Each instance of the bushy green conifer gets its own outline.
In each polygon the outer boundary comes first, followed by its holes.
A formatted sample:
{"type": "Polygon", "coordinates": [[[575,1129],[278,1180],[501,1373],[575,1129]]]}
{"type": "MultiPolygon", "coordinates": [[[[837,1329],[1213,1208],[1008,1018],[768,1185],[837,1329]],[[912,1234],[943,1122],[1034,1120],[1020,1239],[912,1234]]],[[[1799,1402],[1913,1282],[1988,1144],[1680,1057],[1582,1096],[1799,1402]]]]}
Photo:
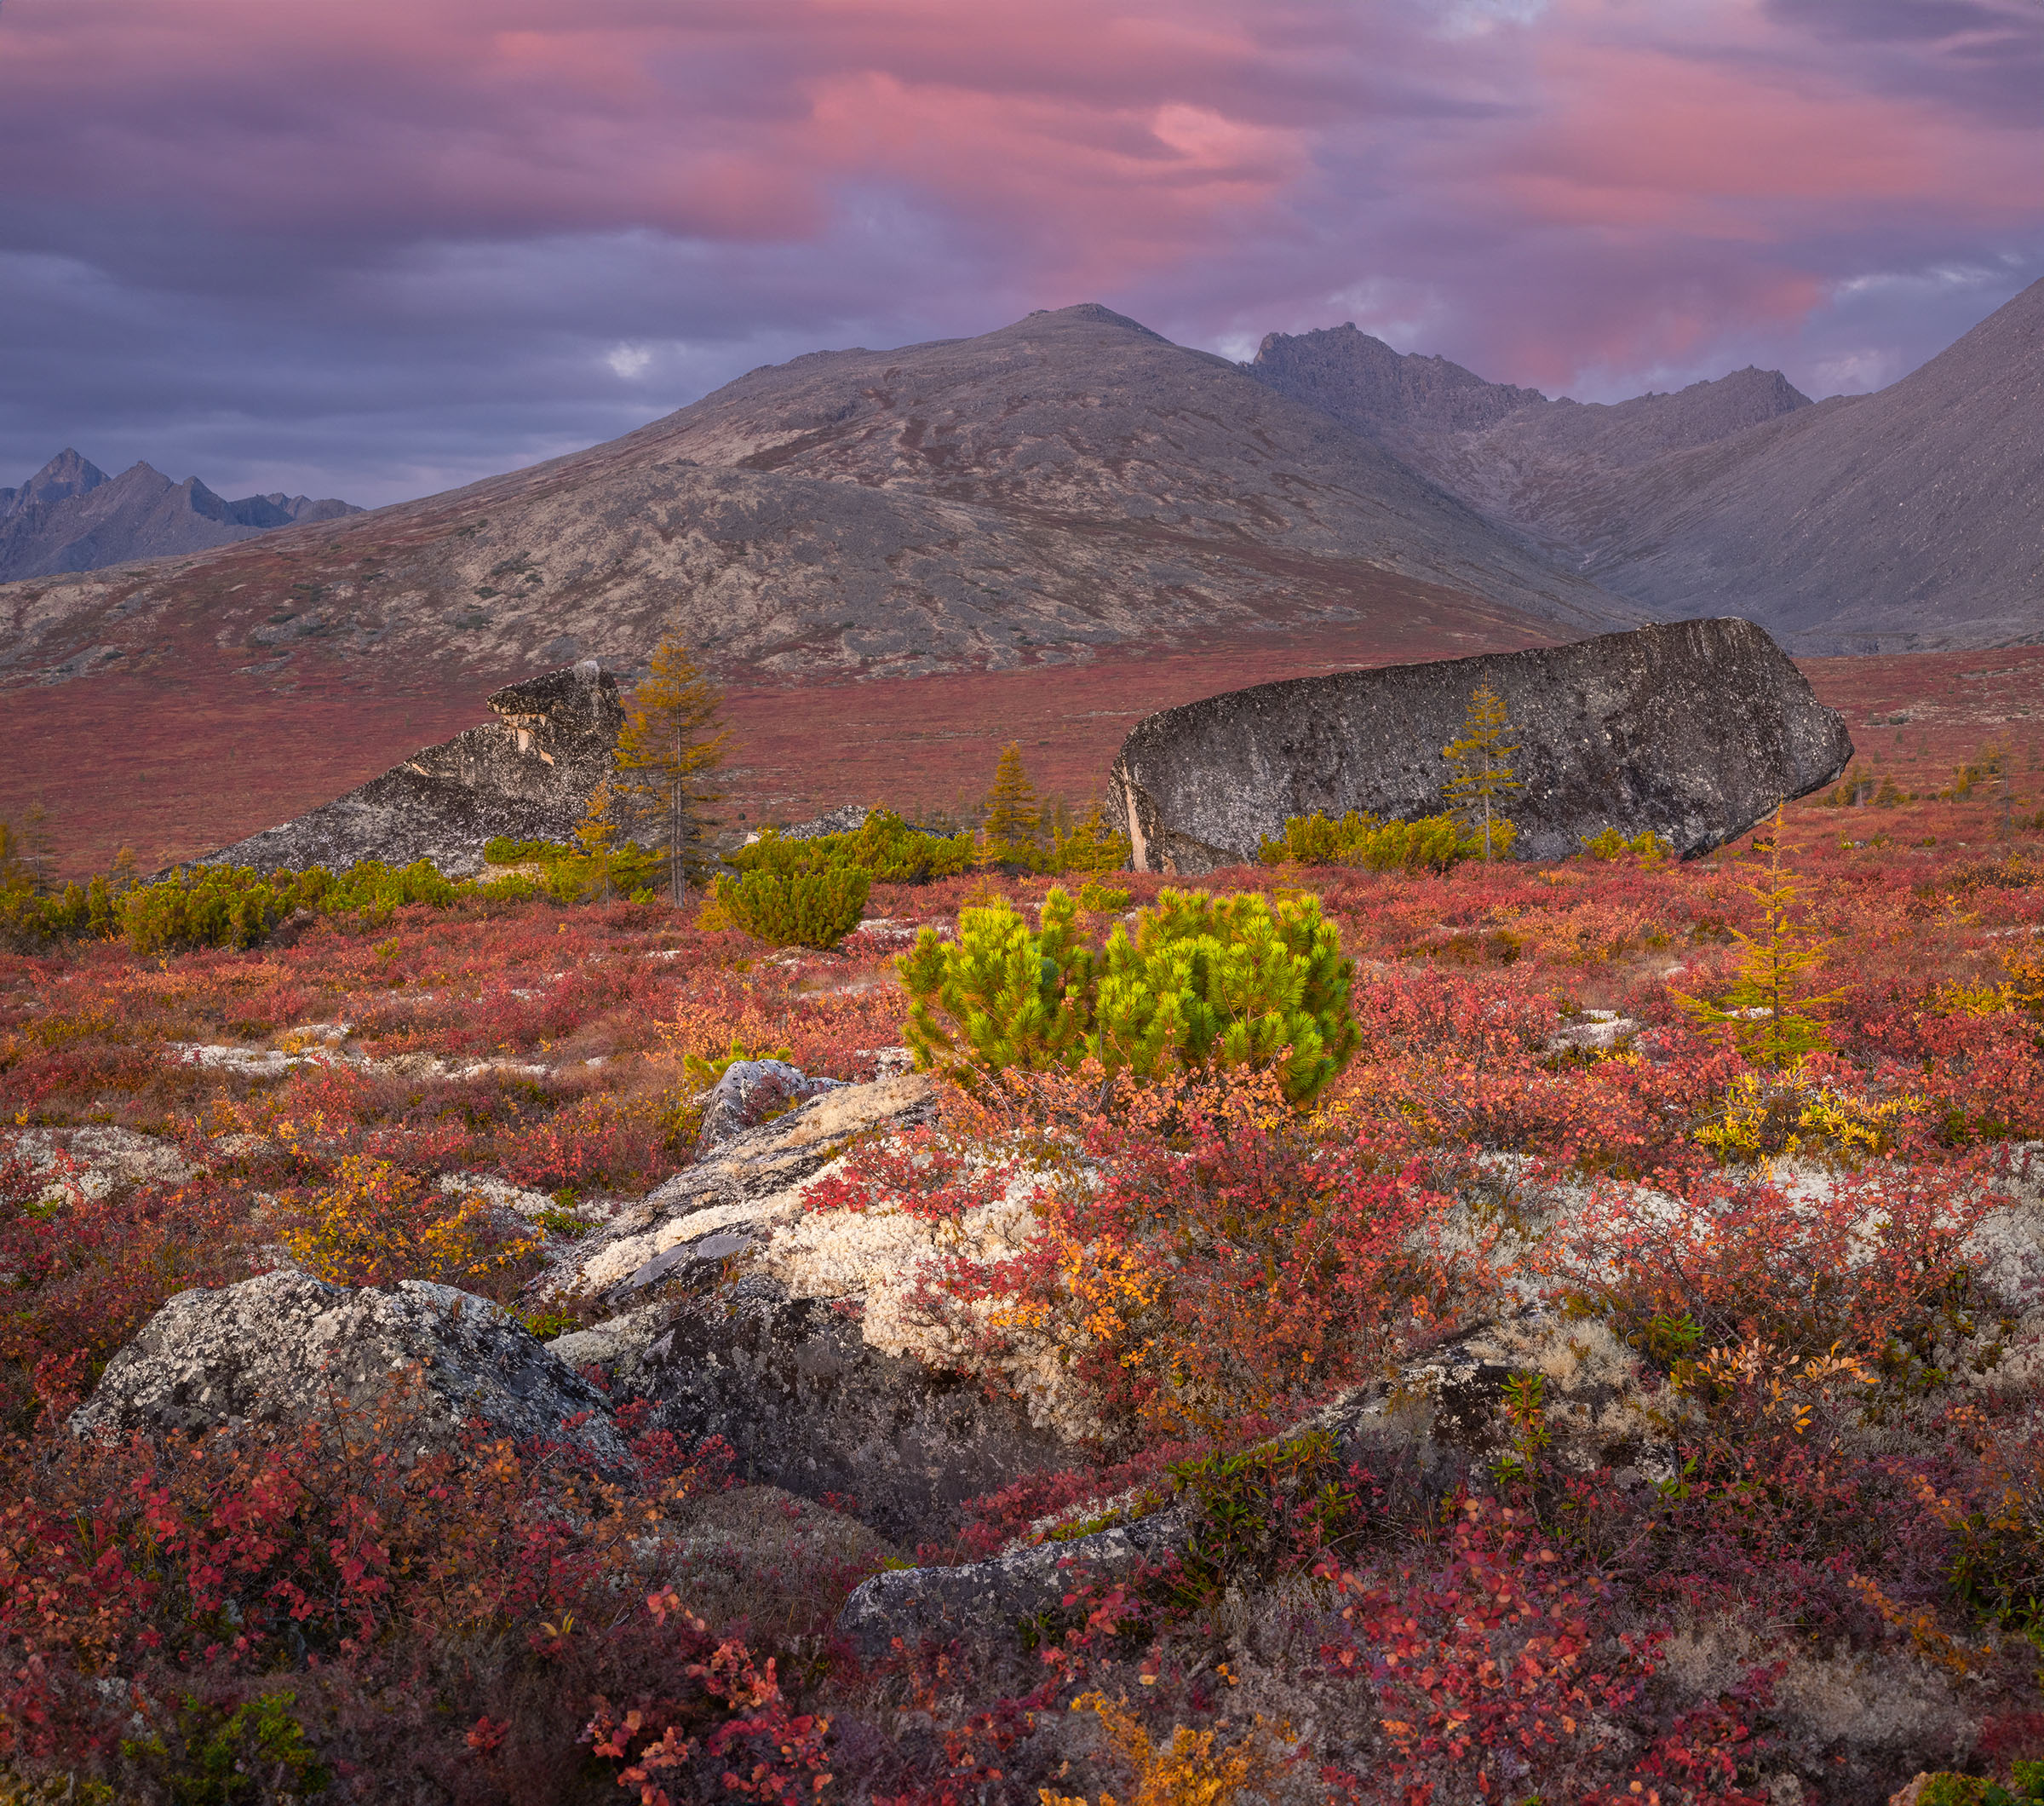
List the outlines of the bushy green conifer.
{"type": "Polygon", "coordinates": [[[957,940],[947,944],[927,929],[899,964],[915,1007],[905,1032],[920,1067],[937,1068],[969,1084],[975,1071],[1070,1069],[1091,1056],[1106,1071],[1151,1078],[1181,1068],[1230,1066],[1275,1068],[1291,1101],[1308,1105],[1352,1055],[1359,1037],[1350,1010],[1351,963],[1341,956],[1339,934],[1312,896],[1212,895],[1168,891],[1138,916],[1134,935],[1120,924],[1097,952],[1084,941],[1073,899],[1055,888],[1044,899],[1041,930],[1034,933],[1004,900],[962,912],[957,940]]]}

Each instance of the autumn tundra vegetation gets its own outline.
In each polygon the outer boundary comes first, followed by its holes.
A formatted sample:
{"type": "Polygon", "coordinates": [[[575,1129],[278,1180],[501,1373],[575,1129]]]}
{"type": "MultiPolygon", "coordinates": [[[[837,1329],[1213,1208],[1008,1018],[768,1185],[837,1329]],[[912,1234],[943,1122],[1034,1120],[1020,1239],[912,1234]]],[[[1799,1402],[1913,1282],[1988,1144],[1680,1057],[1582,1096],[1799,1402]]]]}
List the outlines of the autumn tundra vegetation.
{"type": "Polygon", "coordinates": [[[2044,1139],[2044,843],[1993,783],[1884,804],[1854,781],[1686,864],[1619,824],[1557,864],[1511,859],[1508,728],[1478,702],[1452,809],[1436,824],[1295,819],[1255,865],[1191,881],[1134,874],[1098,811],[1047,827],[1012,748],[977,831],[879,814],[845,836],[755,840],[704,892],[689,871],[698,802],[685,729],[659,837],[642,853],[606,809],[577,847],[498,843],[479,882],[419,870],[104,878],[63,889],[10,838],[0,989],[0,1800],[1027,1802],[1878,1802],[1926,1770],[1925,1802],[2044,1795],[2044,1428],[2037,1412],[2038,1143],[2044,1139]],[[649,1429],[644,1401],[616,1399],[634,1468],[600,1471],[565,1445],[408,1439],[405,1375],[382,1405],[309,1424],[95,1442],[66,1428],[109,1360],[171,1295],[292,1264],[341,1285],[438,1279],[491,1299],[549,1337],[600,1309],[536,1287],[566,1249],[692,1159],[706,1090],[734,1059],[768,1053],[818,1075],[868,1081],[905,1050],[938,1079],[934,1122],[851,1147],[812,1205],[913,1215],[945,1242],[991,1196],[1024,1186],[1032,1229],[1001,1260],[933,1259],[916,1295],[977,1385],[1002,1387],[1025,1351],[1064,1375],[1069,1453],[969,1503],[936,1542],[891,1545],[848,1500],[749,1487],[727,1446],[649,1429]],[[1080,1576],[1005,1642],[847,1641],[838,1609],[870,1574],[964,1564],[1170,1508],[1191,1514],[1183,1548],[1107,1579],[1080,1576]],[[1485,1433],[1400,1429],[1432,1371],[1501,1325],[1530,1353],[1491,1376],[1485,1433]],[[1376,1399],[1381,1431],[1358,1451],[1326,1429],[1334,1402],[1376,1399]]]}

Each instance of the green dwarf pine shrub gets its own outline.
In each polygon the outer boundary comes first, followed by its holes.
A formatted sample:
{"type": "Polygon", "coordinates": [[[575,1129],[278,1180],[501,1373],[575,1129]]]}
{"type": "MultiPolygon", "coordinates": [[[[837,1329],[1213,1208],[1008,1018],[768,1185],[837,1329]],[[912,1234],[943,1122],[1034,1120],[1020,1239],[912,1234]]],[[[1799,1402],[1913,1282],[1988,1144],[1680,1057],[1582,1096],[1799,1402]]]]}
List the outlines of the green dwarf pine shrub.
{"type": "Polygon", "coordinates": [[[1656,866],[1666,862],[1672,854],[1672,843],[1667,837],[1648,828],[1628,838],[1609,825],[1595,837],[1578,837],[1586,854],[1604,862],[1615,862],[1628,854],[1638,856],[1645,866],[1656,866]]]}
{"type": "MultiPolygon", "coordinates": [[[[1351,810],[1337,821],[1321,813],[1289,818],[1278,839],[1263,838],[1260,848],[1260,862],[1272,866],[1289,863],[1350,866],[1375,871],[1444,871],[1462,860],[1483,856],[1484,848],[1480,832],[1466,832],[1450,814],[1443,814],[1411,821],[1381,821],[1373,815],[1351,810]]],[[[1489,828],[1493,848],[1507,853],[1516,832],[1510,823],[1494,817],[1489,828]]]]}
{"type": "Polygon", "coordinates": [[[840,866],[856,866],[880,883],[921,883],[961,874],[972,865],[975,845],[969,831],[945,837],[911,827],[893,811],[877,809],[853,833],[820,836],[798,841],[784,840],[772,828],[764,831],[760,839],[728,854],[727,863],[742,873],[763,869],[783,874],[795,871],[813,871],[840,866]]]}
{"type": "Polygon", "coordinates": [[[758,843],[753,851],[770,846],[774,852],[735,876],[718,878],[715,897],[738,927],[773,945],[834,948],[860,921],[872,879],[864,870],[824,852],[811,854],[803,843],[774,842],[758,843]]]}
{"type": "Polygon", "coordinates": [[[1338,929],[1323,918],[1318,897],[1163,892],[1155,906],[1139,912],[1133,936],[1120,924],[1097,952],[1081,936],[1074,900],[1057,888],[1043,900],[1041,931],[1033,932],[1005,901],[962,912],[957,940],[946,944],[927,928],[899,963],[915,1006],[905,1032],[918,1063],[969,1083],[975,1071],[1070,1069],[1091,1056],[1106,1070],[1148,1078],[1185,1068],[1235,1066],[1275,1068],[1288,1100],[1310,1105],[1354,1052],[1359,1035],[1350,1011],[1351,964],[1341,956],[1338,929]]]}

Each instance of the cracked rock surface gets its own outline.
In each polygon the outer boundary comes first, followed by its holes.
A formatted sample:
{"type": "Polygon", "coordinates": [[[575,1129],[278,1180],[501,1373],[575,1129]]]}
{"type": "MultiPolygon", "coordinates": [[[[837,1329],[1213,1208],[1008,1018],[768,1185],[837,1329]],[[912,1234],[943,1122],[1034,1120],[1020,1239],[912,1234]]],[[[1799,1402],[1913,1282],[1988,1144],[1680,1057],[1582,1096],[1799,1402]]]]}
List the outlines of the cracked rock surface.
{"type": "Polygon", "coordinates": [[[1405,820],[1443,811],[1450,768],[1441,750],[1462,733],[1473,691],[1487,683],[1505,699],[1517,788],[1500,805],[1518,831],[1517,857],[1562,859],[1608,827],[1628,837],[1651,829],[1685,859],[1722,845],[1788,801],[1833,782],[1850,762],[1854,748],[1840,716],[1817,701],[1806,678],[1763,630],[1743,619],[1684,621],[1519,653],[1365,670],[1257,685],[1160,712],[1139,723],[1124,743],[1110,779],[1133,838],[1136,870],[1199,873],[1256,860],[1262,839],[1280,836],[1286,819],[1319,812],[1337,819],[1350,809],[1405,820]]]}
{"type": "Polygon", "coordinates": [[[445,1285],[406,1280],[389,1289],[337,1287],[295,1272],[274,1272],[225,1288],[190,1290],[170,1297],[110,1363],[91,1395],[68,1420],[75,1435],[98,1437],[319,1419],[339,1406],[371,1410],[394,1383],[416,1374],[418,1428],[428,1442],[449,1442],[474,1418],[495,1435],[569,1441],[607,1468],[626,1468],[631,1458],[610,1418],[601,1394],[493,1303],[445,1285]]]}

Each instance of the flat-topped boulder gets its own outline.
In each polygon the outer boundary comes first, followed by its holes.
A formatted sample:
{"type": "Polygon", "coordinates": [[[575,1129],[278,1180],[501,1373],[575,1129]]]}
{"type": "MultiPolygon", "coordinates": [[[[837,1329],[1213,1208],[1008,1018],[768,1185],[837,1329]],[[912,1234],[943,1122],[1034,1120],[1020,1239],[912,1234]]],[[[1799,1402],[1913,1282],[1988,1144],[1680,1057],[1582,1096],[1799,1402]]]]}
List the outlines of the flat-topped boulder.
{"type": "Polygon", "coordinates": [[[1786,802],[1836,780],[1853,756],[1843,720],[1818,701],[1801,673],[1760,627],[1731,618],[1667,624],[1553,647],[1266,683],[1168,710],[1142,721],[1124,742],[1111,779],[1140,870],[1195,874],[1251,860],[1291,816],[1358,811],[1404,820],[1441,812],[1451,769],[1441,750],[1462,733],[1473,693],[1486,683],[1504,699],[1519,784],[1502,808],[1518,829],[1517,857],[1564,858],[1608,826],[1629,837],[1651,829],[1687,859],[1725,843],[1786,802]]]}

